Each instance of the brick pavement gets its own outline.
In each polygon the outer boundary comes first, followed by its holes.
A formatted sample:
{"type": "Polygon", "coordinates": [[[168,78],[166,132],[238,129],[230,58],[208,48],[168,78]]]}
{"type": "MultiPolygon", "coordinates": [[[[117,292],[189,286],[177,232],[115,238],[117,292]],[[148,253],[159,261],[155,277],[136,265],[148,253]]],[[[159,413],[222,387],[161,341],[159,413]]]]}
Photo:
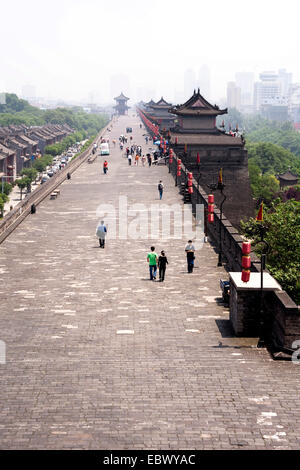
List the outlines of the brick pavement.
{"type": "MultiPolygon", "coordinates": [[[[153,241],[144,238],[139,240],[108,240],[105,250],[100,250],[94,233],[98,219],[96,211],[100,203],[118,204],[119,195],[127,195],[129,203],[158,203],[157,182],[161,177],[165,185],[163,203],[182,203],[166,167],[129,167],[117,147],[109,158],[109,174],[103,176],[100,160],[93,164],[84,163],[60,188],[62,194],[55,200],[45,200],[0,247],[1,310],[0,321],[0,339],[6,342],[7,364],[0,364],[1,396],[0,449],[297,449],[299,445],[300,412],[299,397],[300,385],[298,368],[293,363],[272,361],[267,352],[255,348],[255,340],[234,338],[231,333],[228,310],[220,301],[219,278],[227,275],[222,268],[217,268],[217,255],[207,242],[197,253],[196,268],[192,275],[187,275],[184,248],[185,240],[155,241],[157,250],[165,248],[170,262],[164,284],[149,281],[146,254],[153,241]],[[121,329],[131,333],[119,334],[121,329]]],[[[145,146],[137,118],[121,117],[112,129],[110,140],[124,132],[127,124],[132,124],[134,140],[145,146]]]]}

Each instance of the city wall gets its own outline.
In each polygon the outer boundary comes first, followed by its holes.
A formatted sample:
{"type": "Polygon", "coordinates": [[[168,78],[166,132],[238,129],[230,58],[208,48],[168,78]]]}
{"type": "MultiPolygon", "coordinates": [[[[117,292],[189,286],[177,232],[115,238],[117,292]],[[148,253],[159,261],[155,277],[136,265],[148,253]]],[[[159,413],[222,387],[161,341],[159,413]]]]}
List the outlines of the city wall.
{"type": "MultiPolygon", "coordinates": [[[[285,291],[272,291],[264,293],[264,320],[267,344],[274,350],[284,349],[292,349],[292,345],[295,340],[300,340],[300,312],[299,308],[288,295],[285,291]]],[[[220,210],[215,208],[214,224],[207,224],[207,234],[214,247],[219,251],[221,229],[222,250],[223,254],[222,260],[227,271],[242,272],[242,244],[244,240],[237,230],[223,214],[220,222],[220,210]]],[[[236,335],[257,337],[259,333],[260,292],[251,293],[235,292],[235,287],[231,283],[231,322],[236,335]],[[233,299],[237,299],[238,305],[233,305],[233,299]],[[238,315],[234,314],[238,311],[238,315]]],[[[206,209],[208,205],[208,195],[201,186],[201,177],[199,181],[193,180],[193,192],[191,196],[191,203],[195,214],[197,204],[204,204],[206,209]]],[[[177,156],[174,155],[173,162],[169,168],[180,190],[181,183],[186,183],[188,170],[181,162],[181,176],[177,176],[177,156]]],[[[260,272],[260,260],[253,251],[251,257],[252,265],[251,272],[260,272]]]]}

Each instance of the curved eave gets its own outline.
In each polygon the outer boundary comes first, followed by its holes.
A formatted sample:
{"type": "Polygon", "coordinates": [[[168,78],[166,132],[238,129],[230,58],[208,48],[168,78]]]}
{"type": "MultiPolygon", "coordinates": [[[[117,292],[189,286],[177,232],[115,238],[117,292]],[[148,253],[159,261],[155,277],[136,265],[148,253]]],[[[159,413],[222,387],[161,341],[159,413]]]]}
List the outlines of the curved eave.
{"type": "Polygon", "coordinates": [[[225,114],[229,113],[227,108],[222,110],[202,109],[204,108],[182,110],[174,108],[172,108],[167,111],[170,113],[181,116],[192,116],[190,117],[197,116],[216,116],[225,114]]]}

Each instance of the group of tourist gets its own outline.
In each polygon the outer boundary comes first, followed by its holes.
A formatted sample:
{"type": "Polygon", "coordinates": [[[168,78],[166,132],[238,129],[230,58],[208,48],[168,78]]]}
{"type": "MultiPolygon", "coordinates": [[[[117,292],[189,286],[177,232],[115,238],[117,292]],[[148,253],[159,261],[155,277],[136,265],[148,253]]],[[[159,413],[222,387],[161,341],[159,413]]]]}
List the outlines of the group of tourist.
{"type": "MultiPolygon", "coordinates": [[[[149,265],[150,280],[155,281],[157,274],[157,266],[159,270],[159,282],[163,282],[165,278],[166,269],[168,262],[166,255],[163,249],[159,257],[155,251],[155,247],[153,245],[150,251],[147,256],[147,260],[149,265]]],[[[195,247],[193,244],[192,240],[189,240],[187,245],[185,246],[185,250],[187,262],[188,273],[192,273],[194,268],[195,252],[195,247]]]]}
{"type": "MultiPolygon", "coordinates": [[[[150,251],[147,255],[147,261],[149,265],[150,280],[155,282],[157,275],[157,267],[159,270],[159,282],[164,282],[165,278],[166,269],[168,262],[164,249],[161,252],[159,257],[155,251],[155,247],[152,245],[150,251]]],[[[192,273],[194,268],[195,252],[195,247],[192,241],[190,239],[185,247],[185,251],[187,260],[187,265],[188,273],[192,273]]],[[[100,248],[105,248],[105,241],[107,233],[107,228],[103,220],[97,227],[96,231],[96,235],[99,240],[99,244],[100,248]]]]}

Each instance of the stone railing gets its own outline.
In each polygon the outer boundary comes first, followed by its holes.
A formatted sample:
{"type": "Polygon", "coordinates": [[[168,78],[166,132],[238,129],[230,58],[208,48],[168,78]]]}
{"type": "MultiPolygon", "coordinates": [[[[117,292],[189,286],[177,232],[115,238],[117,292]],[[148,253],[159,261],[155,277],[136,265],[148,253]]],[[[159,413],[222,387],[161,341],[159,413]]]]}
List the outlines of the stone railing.
{"type": "Polygon", "coordinates": [[[100,132],[96,138],[86,150],[68,163],[66,167],[56,173],[47,181],[41,185],[31,193],[24,199],[0,221],[0,243],[2,243],[27,216],[31,213],[31,209],[33,204],[36,206],[39,204],[57,188],[61,184],[67,179],[67,173],[71,174],[85,161],[86,161],[91,152],[94,143],[97,143],[104,134],[111,123],[108,123],[100,132]]]}

